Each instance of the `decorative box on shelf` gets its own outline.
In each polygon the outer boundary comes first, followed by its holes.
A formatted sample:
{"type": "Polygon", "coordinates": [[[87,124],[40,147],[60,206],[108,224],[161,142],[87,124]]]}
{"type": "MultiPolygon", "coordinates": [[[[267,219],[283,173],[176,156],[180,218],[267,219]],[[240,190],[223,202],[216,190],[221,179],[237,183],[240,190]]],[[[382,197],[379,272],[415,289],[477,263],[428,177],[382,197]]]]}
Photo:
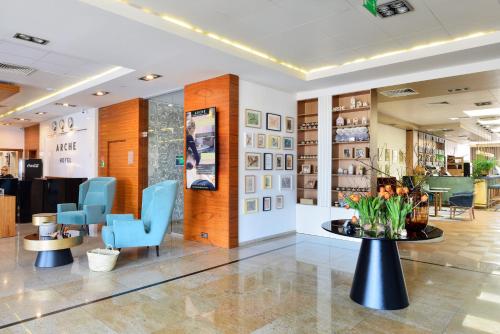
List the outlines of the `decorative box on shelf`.
{"type": "Polygon", "coordinates": [[[309,205],[313,205],[315,204],[315,200],[311,198],[300,198],[300,204],[309,205]]]}

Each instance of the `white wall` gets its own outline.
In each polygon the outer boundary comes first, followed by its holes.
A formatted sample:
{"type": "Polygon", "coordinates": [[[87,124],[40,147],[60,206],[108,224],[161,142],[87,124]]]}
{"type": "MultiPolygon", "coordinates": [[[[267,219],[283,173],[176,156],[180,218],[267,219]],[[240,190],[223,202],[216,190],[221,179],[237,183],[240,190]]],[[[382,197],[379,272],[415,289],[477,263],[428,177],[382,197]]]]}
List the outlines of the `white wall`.
{"type": "Polygon", "coordinates": [[[44,166],[44,176],[69,177],[85,177],[89,178],[97,176],[97,142],[98,138],[97,117],[97,109],[89,109],[62,117],[59,117],[40,123],[40,156],[43,160],[44,166]],[[73,129],[68,128],[68,119],[73,118],[73,129]],[[57,126],[56,132],[52,128],[54,121],[57,126]],[[59,127],[60,123],[64,122],[64,130],[59,127]]]}
{"type": "MultiPolygon", "coordinates": [[[[379,123],[377,131],[378,136],[377,141],[377,145],[379,149],[389,149],[398,152],[398,158],[396,162],[392,161],[389,162],[385,161],[385,156],[382,156],[379,160],[378,164],[381,171],[385,171],[386,165],[390,166],[389,170],[391,176],[397,177],[399,180],[404,175],[406,175],[406,165],[404,159],[401,164],[399,161],[399,152],[402,151],[406,157],[406,131],[395,127],[379,123]]],[[[375,152],[376,155],[379,152],[375,152]]]]}
{"type": "Polygon", "coordinates": [[[0,148],[19,149],[24,149],[24,129],[15,127],[5,126],[0,126],[0,148]]]}
{"type": "Polygon", "coordinates": [[[462,157],[464,158],[464,162],[470,162],[470,145],[466,144],[461,144],[450,140],[446,140],[445,145],[445,154],[447,155],[451,155],[457,157],[462,157]]]}
{"type": "Polygon", "coordinates": [[[296,201],[295,179],[296,173],[296,149],[292,150],[279,150],[256,148],[248,148],[244,146],[245,133],[259,133],[283,136],[294,137],[294,145],[296,145],[296,100],[294,95],[246,81],[240,79],[239,86],[239,216],[239,243],[263,238],[296,230],[296,217],[295,213],[296,201]],[[280,154],[294,154],[294,170],[245,170],[245,152],[266,153],[280,154]],[[258,129],[245,127],[245,109],[254,109],[262,112],[262,127],[258,129]],[[266,130],[265,118],[266,113],[282,114],[282,131],[278,132],[266,130]],[[279,174],[292,174],[294,178],[294,190],[280,193],[279,188],[279,174]],[[244,198],[259,198],[259,212],[254,214],[243,214],[244,198]],[[255,175],[257,180],[256,194],[245,194],[245,175],[255,175]],[[294,118],[294,133],[286,133],[285,128],[285,116],[290,116],[294,118]],[[262,190],[262,175],[272,175],[272,189],[262,190]],[[272,196],[272,211],[262,211],[262,201],[265,196],[272,196]],[[284,195],[284,209],[275,209],[275,195],[284,195]]]}

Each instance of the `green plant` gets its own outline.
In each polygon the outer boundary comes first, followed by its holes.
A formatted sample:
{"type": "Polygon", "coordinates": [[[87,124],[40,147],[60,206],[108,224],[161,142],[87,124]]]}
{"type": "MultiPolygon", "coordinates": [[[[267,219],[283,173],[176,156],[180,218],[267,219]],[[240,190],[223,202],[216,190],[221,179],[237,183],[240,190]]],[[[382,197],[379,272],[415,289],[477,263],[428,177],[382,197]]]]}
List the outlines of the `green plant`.
{"type": "Polygon", "coordinates": [[[477,154],[476,159],[474,159],[472,163],[473,167],[473,178],[479,178],[479,177],[487,175],[496,165],[496,161],[483,155],[478,155],[477,154]]]}
{"type": "Polygon", "coordinates": [[[408,201],[406,197],[402,196],[392,196],[384,202],[387,209],[387,217],[391,228],[391,232],[398,234],[405,228],[406,216],[414,209],[413,204],[408,201]]]}
{"type": "Polygon", "coordinates": [[[383,199],[379,197],[368,196],[362,195],[354,194],[347,197],[343,198],[349,207],[358,210],[360,219],[360,225],[364,227],[364,225],[370,225],[370,228],[374,228],[381,214],[381,207],[383,203],[383,199]]]}

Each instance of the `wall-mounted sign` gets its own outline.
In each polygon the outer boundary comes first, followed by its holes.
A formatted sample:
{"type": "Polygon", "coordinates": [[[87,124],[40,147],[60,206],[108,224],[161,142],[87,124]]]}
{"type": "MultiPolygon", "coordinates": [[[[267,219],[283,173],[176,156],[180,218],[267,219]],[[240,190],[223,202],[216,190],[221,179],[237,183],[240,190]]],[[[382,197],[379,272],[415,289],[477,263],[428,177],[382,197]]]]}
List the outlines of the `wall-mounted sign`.
{"type": "Polygon", "coordinates": [[[363,7],[365,7],[372,15],[377,16],[377,0],[364,0],[363,7]]]}
{"type": "Polygon", "coordinates": [[[195,111],[187,112],[185,118],[186,140],[185,138],[186,152],[186,185],[187,189],[209,190],[216,190],[216,140],[217,136],[216,127],[216,107],[204,109],[195,111]]]}
{"type": "Polygon", "coordinates": [[[183,166],[184,164],[184,156],[182,155],[178,155],[176,156],[175,165],[178,166],[183,166]]]}

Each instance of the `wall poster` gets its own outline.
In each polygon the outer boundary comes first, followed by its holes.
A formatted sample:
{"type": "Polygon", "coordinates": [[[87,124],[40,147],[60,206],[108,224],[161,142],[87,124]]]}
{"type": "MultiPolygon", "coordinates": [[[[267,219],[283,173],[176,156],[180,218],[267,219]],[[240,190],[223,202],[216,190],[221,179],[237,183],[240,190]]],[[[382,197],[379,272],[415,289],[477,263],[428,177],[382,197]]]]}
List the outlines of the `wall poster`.
{"type": "Polygon", "coordinates": [[[186,132],[186,137],[185,141],[186,149],[186,185],[187,189],[207,190],[215,191],[217,186],[216,143],[217,134],[216,125],[216,107],[209,108],[188,112],[186,112],[186,122],[185,126],[186,132]]]}

